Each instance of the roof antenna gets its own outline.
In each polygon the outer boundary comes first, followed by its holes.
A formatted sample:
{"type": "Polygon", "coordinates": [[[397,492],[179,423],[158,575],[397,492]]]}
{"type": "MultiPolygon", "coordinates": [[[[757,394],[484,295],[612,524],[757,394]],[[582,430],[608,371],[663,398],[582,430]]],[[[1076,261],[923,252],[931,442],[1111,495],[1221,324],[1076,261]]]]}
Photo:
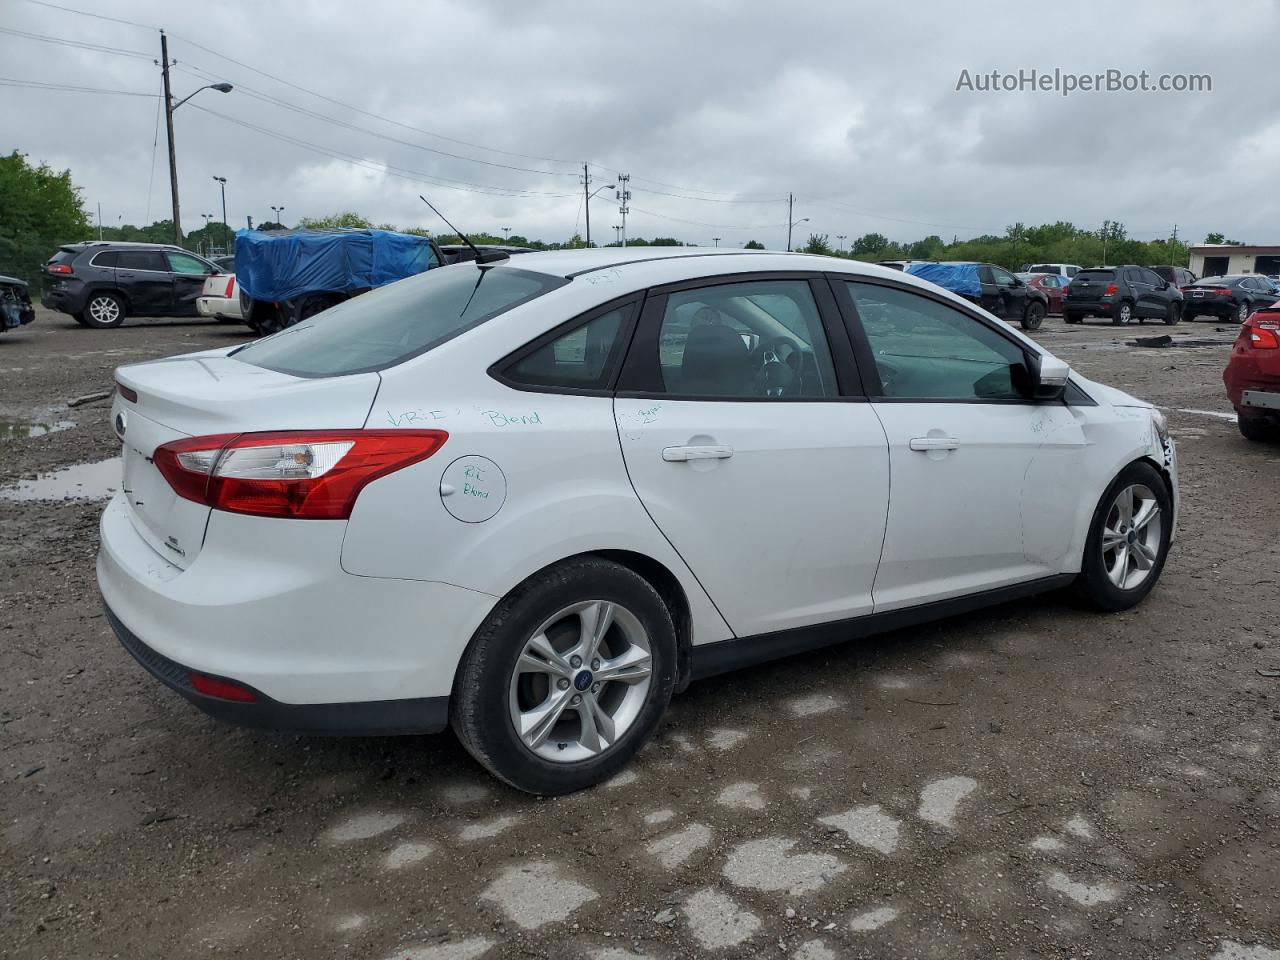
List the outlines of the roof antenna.
{"type": "Polygon", "coordinates": [[[489,262],[494,262],[509,259],[509,255],[501,251],[494,250],[483,252],[464,234],[448,221],[440,211],[423,196],[419,195],[421,200],[456,234],[462,239],[475,255],[478,264],[489,262]]]}

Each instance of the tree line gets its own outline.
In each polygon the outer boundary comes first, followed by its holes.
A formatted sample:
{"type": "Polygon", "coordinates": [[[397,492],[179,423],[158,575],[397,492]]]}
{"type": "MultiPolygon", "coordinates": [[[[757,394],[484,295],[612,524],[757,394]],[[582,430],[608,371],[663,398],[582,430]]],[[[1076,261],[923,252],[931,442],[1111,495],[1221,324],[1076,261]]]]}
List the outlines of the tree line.
{"type": "MultiPolygon", "coordinates": [[[[983,261],[1018,271],[1025,263],[1060,262],[1089,266],[1101,264],[1183,265],[1188,262],[1188,244],[1177,238],[1141,240],[1129,236],[1123,224],[1107,220],[1096,230],[1061,221],[1036,227],[1014,222],[1002,234],[947,241],[934,234],[915,241],[896,241],[874,231],[855,238],[847,249],[832,245],[830,234],[811,233],[801,252],[871,261],[912,259],[983,261]]],[[[69,170],[56,172],[44,164],[33,164],[17,150],[0,158],[0,273],[38,284],[42,266],[60,244],[102,238],[107,240],[168,243],[174,238],[172,220],[160,220],[146,226],[94,226],[69,170]]],[[[346,227],[385,229],[433,237],[441,244],[461,243],[461,237],[416,228],[374,223],[352,210],[298,221],[296,227],[315,229],[346,227]]],[[[501,236],[483,231],[469,235],[476,244],[509,244],[541,250],[575,249],[588,246],[578,233],[563,241],[545,241],[516,234],[501,236]]],[[[215,220],[184,237],[188,249],[208,251],[222,248],[226,238],[233,242],[234,230],[215,220]]],[[[626,246],[694,246],[674,237],[628,238],[626,246]]],[[[1204,242],[1238,244],[1216,232],[1207,234],[1204,242]]],[[[260,229],[285,228],[283,224],[268,221],[256,225],[260,229]]],[[[748,249],[766,249],[754,238],[743,245],[748,249]]],[[[617,246],[615,242],[591,246],[617,246]]]]}

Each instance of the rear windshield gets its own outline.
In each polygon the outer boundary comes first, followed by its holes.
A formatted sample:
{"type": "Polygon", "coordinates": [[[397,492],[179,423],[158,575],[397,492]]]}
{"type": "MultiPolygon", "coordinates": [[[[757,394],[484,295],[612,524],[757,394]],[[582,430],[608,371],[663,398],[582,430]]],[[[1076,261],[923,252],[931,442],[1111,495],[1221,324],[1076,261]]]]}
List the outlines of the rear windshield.
{"type": "Polygon", "coordinates": [[[1097,269],[1093,270],[1082,270],[1077,273],[1074,279],[1086,281],[1109,280],[1113,279],[1114,271],[1097,269]]]}
{"type": "Polygon", "coordinates": [[[1026,272],[1031,273],[1050,273],[1055,274],[1059,273],[1059,269],[1057,265],[1051,264],[1040,264],[1029,267],[1026,272]]]}
{"type": "Polygon", "coordinates": [[[503,267],[483,269],[462,265],[431,270],[346,301],[273,336],[247,345],[231,354],[238,360],[285,374],[304,377],[338,376],[382,370],[425,352],[463,332],[569,282],[564,278],[503,267]]]}
{"type": "Polygon", "coordinates": [[[72,249],[61,248],[49,259],[48,263],[68,263],[75,259],[75,258],[80,251],[72,249]]]}
{"type": "Polygon", "coordinates": [[[1195,281],[1193,285],[1202,287],[1209,286],[1230,286],[1234,282],[1236,278],[1221,276],[1216,277],[1208,277],[1195,281]]]}

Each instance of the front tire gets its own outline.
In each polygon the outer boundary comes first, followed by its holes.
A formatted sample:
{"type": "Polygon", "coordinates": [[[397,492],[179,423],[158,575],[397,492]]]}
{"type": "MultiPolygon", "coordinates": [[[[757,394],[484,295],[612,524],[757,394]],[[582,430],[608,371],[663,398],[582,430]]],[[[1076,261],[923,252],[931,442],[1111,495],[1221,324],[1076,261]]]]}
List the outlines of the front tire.
{"type": "Polygon", "coordinates": [[[1174,325],[1178,324],[1181,318],[1181,309],[1175,301],[1168,304],[1164,323],[1165,321],[1166,325],[1174,325]]]}
{"type": "Polygon", "coordinates": [[[1168,553],[1172,519],[1172,499],[1161,474],[1149,463],[1140,460],[1125,468],[1108,488],[1094,512],[1086,545],[1080,574],[1075,583],[1076,593],[1090,605],[1102,610],[1112,612],[1128,609],[1142,601],[1158,581],[1168,553]]]}
{"type": "Polygon", "coordinates": [[[79,319],[84,325],[92,329],[108,329],[118,327],[123,323],[126,313],[123,301],[116,294],[103,292],[91,295],[79,319]]]}
{"type": "Polygon", "coordinates": [[[1038,329],[1041,325],[1044,319],[1046,312],[1044,305],[1036,301],[1028,304],[1024,312],[1021,325],[1024,330],[1032,331],[1038,329]]]}
{"type": "Polygon", "coordinates": [[[625,765],[657,728],[674,690],[677,654],[675,629],[669,609],[651,584],[632,570],[602,558],[582,556],[532,576],[501,601],[473,637],[459,665],[450,704],[451,727],[472,756],[498,778],[521,790],[538,795],[558,795],[584,789],[611,777],[625,765]]]}
{"type": "Polygon", "coordinates": [[[1250,306],[1248,302],[1242,302],[1238,307],[1236,311],[1236,321],[1242,324],[1247,321],[1250,315],[1250,306]]]}

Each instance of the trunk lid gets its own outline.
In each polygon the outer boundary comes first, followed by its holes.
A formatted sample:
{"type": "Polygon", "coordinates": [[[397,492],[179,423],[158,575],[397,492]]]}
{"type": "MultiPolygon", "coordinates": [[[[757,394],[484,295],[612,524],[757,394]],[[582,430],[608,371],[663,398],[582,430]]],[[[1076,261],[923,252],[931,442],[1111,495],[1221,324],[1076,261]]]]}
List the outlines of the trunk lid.
{"type": "Polygon", "coordinates": [[[286,429],[346,429],[363,427],[381,379],[374,373],[332,378],[301,378],[246,364],[227,356],[225,349],[118,368],[115,379],[125,391],[116,391],[111,420],[123,447],[123,496],[127,499],[130,517],[137,532],[167,561],[185,569],[200,552],[210,508],[177,495],[154,464],[152,457],[157,446],[185,437],[286,429]]]}

